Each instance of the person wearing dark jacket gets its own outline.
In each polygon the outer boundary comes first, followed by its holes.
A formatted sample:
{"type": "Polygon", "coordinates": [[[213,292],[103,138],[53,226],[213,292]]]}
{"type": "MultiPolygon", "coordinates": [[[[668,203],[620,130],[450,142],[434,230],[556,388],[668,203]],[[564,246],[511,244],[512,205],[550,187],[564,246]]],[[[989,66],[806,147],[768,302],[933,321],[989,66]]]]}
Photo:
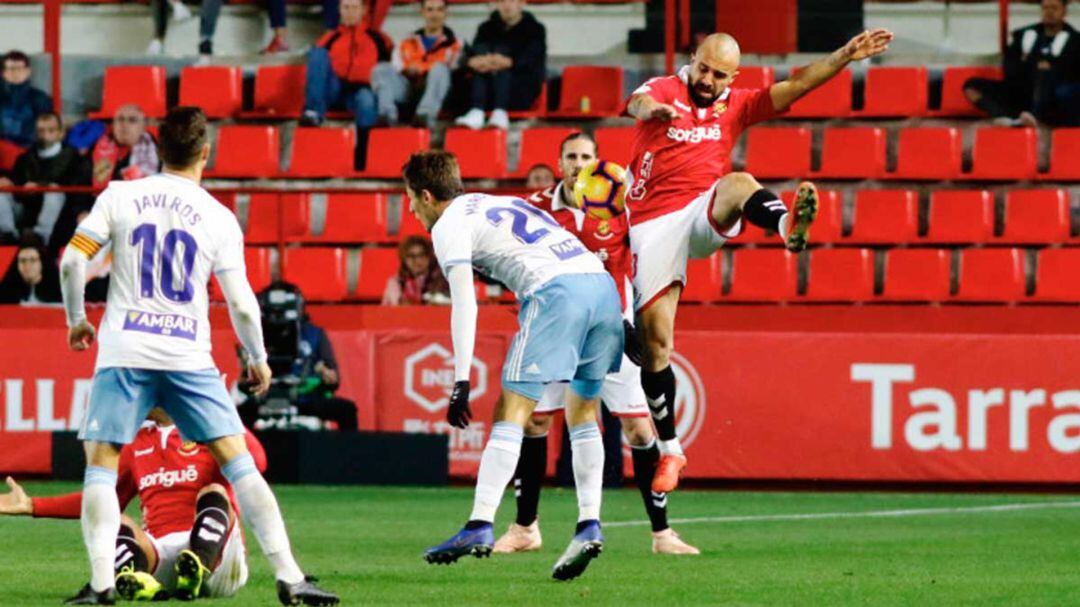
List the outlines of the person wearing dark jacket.
{"type": "Polygon", "coordinates": [[[1040,121],[1058,125],[1080,125],[1080,33],[1065,22],[1068,0],[1041,0],[1041,22],[1015,31],[1003,59],[1004,81],[973,78],[964,83],[965,94],[972,103],[995,118],[998,124],[1014,126],[1034,126],[1040,121]]]}
{"type": "MultiPolygon", "coordinates": [[[[39,115],[36,121],[37,141],[34,147],[19,156],[14,166],[11,181],[0,177],[0,185],[41,186],[66,186],[89,185],[91,180],[91,169],[89,160],[78,153],[76,149],[63,143],[63,126],[60,116],[50,111],[39,115]]],[[[19,226],[30,227],[47,243],[54,244],[60,240],[53,237],[54,229],[63,224],[71,224],[69,232],[74,230],[73,218],[78,211],[77,205],[89,206],[85,195],[51,192],[44,194],[24,194],[20,195],[0,194],[0,235],[15,236],[19,234],[19,226]],[[66,205],[66,200],[71,200],[73,204],[66,205]],[[16,215],[20,216],[21,221],[16,222],[16,215]],[[68,221],[58,221],[62,216],[68,221]]],[[[61,233],[60,237],[65,244],[68,240],[61,233]]]]}
{"type": "Polygon", "coordinates": [[[3,56],[3,75],[0,81],[0,138],[22,147],[27,147],[33,144],[35,137],[35,120],[38,114],[52,110],[52,101],[48,94],[31,86],[30,82],[31,72],[29,56],[21,52],[12,50],[3,56]]]}
{"type": "Polygon", "coordinates": [[[377,116],[377,103],[371,84],[372,73],[378,63],[390,61],[393,45],[392,40],[381,31],[370,28],[364,18],[364,3],[360,0],[340,0],[341,24],[334,30],[323,35],[309,53],[307,61],[307,71],[305,91],[305,108],[300,122],[304,126],[317,126],[321,124],[329,107],[344,105],[354,115],[359,134],[375,124],[377,116]]]}
{"type": "Polygon", "coordinates": [[[531,13],[524,11],[525,0],[496,0],[496,9],[486,21],[480,25],[473,43],[466,51],[466,64],[471,74],[471,109],[457,120],[457,124],[479,130],[484,124],[484,111],[490,107],[492,111],[486,126],[505,129],[510,125],[507,110],[525,110],[532,106],[539,94],[546,79],[546,29],[531,13]]]}
{"type": "Polygon", "coordinates": [[[49,256],[41,242],[34,237],[30,237],[20,245],[15,259],[0,282],[0,303],[29,305],[42,304],[58,304],[62,301],[60,288],[59,271],[55,258],[49,256]]]}

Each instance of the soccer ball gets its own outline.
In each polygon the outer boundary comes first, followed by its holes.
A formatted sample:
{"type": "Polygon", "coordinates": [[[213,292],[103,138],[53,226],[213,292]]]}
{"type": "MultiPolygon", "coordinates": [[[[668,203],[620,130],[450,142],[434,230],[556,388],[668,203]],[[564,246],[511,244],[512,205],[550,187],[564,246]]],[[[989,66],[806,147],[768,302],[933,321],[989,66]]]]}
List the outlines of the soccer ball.
{"type": "Polygon", "coordinates": [[[624,213],[625,207],[626,173],[624,168],[613,162],[601,160],[582,168],[574,183],[573,196],[575,203],[590,216],[602,220],[609,220],[624,213]]]}

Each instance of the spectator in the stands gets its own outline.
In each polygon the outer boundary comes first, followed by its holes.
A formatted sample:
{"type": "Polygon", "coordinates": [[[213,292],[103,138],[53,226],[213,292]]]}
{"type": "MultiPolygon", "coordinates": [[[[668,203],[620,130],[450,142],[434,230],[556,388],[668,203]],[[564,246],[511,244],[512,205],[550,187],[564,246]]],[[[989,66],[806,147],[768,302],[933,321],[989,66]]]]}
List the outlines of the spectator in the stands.
{"type": "Polygon", "coordinates": [[[52,101],[48,94],[32,86],[30,82],[31,72],[30,59],[26,54],[16,50],[12,50],[3,56],[3,75],[0,84],[0,139],[8,141],[24,148],[32,145],[35,139],[35,122],[37,115],[52,110],[52,101]]]}
{"type": "Polygon", "coordinates": [[[965,94],[972,103],[995,118],[995,123],[1007,126],[1035,126],[1040,121],[1056,125],[1080,125],[1080,33],[1065,22],[1068,0],[1041,0],[1041,22],[1016,30],[1003,58],[1004,81],[974,78],[967,81],[964,86],[965,94]]]}
{"type": "Polygon", "coordinates": [[[93,165],[93,186],[103,186],[113,179],[132,180],[157,173],[160,168],[156,139],[146,130],[146,116],[137,104],[126,104],[119,108],[113,118],[111,132],[107,133],[98,140],[91,153],[93,165]]]}
{"type": "Polygon", "coordinates": [[[42,241],[31,234],[19,246],[16,257],[0,282],[0,303],[20,303],[25,305],[61,303],[61,295],[58,266],[55,258],[49,256],[42,241]]]}
{"type": "Polygon", "coordinates": [[[287,40],[286,9],[286,4],[285,0],[267,0],[267,10],[272,36],[271,40],[268,44],[260,53],[264,55],[282,53],[287,53],[290,49],[287,40]]]}
{"type": "Polygon", "coordinates": [[[397,124],[399,116],[399,104],[415,104],[415,125],[433,128],[451,84],[451,70],[456,67],[463,45],[445,24],[447,13],[447,0],[421,0],[420,11],[424,24],[410,36],[402,40],[394,51],[392,64],[378,64],[372,73],[372,85],[378,101],[379,118],[389,124],[397,124]]]}
{"type": "MultiPolygon", "coordinates": [[[[33,148],[25,152],[16,160],[11,179],[0,178],[0,186],[16,185],[30,187],[49,186],[74,186],[90,184],[91,174],[89,161],[75,149],[63,143],[63,126],[60,116],[50,111],[37,116],[36,123],[37,140],[33,148]]],[[[17,236],[21,228],[31,228],[44,241],[51,246],[61,239],[66,243],[74,228],[75,207],[64,209],[68,195],[61,192],[50,192],[43,194],[37,193],[14,195],[0,192],[0,238],[13,238],[17,236]],[[58,219],[65,214],[70,232],[53,238],[54,228],[58,226],[58,219]]],[[[71,201],[76,204],[85,203],[85,196],[71,195],[71,201]]]]}
{"type": "Polygon", "coordinates": [[[537,190],[547,188],[555,185],[556,181],[554,170],[549,166],[545,164],[536,164],[530,168],[526,176],[525,187],[530,190],[537,190]]]}
{"type": "Polygon", "coordinates": [[[546,78],[546,29],[532,14],[524,10],[525,0],[496,0],[496,9],[486,21],[480,25],[473,43],[466,49],[466,64],[471,73],[471,102],[469,111],[457,119],[457,124],[475,129],[484,127],[484,110],[492,110],[486,126],[504,129],[509,127],[508,110],[525,110],[531,107],[540,93],[546,78]]]}
{"type": "Polygon", "coordinates": [[[431,242],[423,236],[414,235],[405,238],[398,247],[400,264],[398,273],[390,278],[385,288],[382,300],[382,305],[398,305],[449,304],[449,286],[442,274],[438,264],[434,262],[434,253],[431,242]]]}
{"type": "MultiPolygon", "coordinates": [[[[180,22],[188,20],[193,16],[190,9],[180,0],[152,0],[151,4],[153,12],[154,30],[154,38],[146,50],[146,54],[153,55],[161,55],[164,51],[164,44],[169,20],[180,22]]],[[[202,0],[200,14],[198,52],[199,56],[198,65],[207,65],[213,53],[212,42],[217,23],[224,0],[202,0]]]]}

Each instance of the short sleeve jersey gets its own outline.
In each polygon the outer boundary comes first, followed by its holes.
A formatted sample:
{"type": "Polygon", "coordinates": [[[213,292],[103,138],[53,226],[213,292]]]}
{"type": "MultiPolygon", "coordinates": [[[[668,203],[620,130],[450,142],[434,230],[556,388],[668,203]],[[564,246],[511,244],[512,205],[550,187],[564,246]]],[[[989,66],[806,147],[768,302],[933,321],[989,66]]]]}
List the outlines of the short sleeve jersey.
{"type": "Polygon", "coordinates": [[[179,371],[214,369],[211,349],[207,286],[211,273],[245,271],[243,236],[235,215],[194,182],[178,176],[161,174],[132,181],[113,181],[99,197],[87,218],[79,226],[71,243],[90,257],[101,247],[111,243],[113,256],[106,312],[100,328],[97,368],[124,367],[179,371]]]}
{"type": "Polygon", "coordinates": [[[624,307],[627,303],[626,284],[631,277],[632,265],[632,255],[629,243],[629,224],[627,216],[623,215],[604,220],[590,216],[581,210],[563,205],[562,194],[563,183],[559,184],[534,193],[527,199],[531,204],[547,212],[568,231],[576,235],[583,244],[600,259],[608,273],[612,275],[617,287],[624,307]]]}
{"type": "Polygon", "coordinates": [[[507,286],[520,300],[557,276],[573,274],[604,273],[604,267],[598,258],[590,253],[576,236],[566,230],[550,215],[519,198],[478,194],[466,194],[452,201],[432,229],[433,244],[437,258],[445,274],[449,275],[450,268],[457,264],[470,263],[481,272],[507,286]]]}
{"type": "Polygon", "coordinates": [[[633,181],[626,197],[632,223],[637,224],[681,209],[711,187],[716,180],[730,172],[732,150],[741,133],[752,124],[771,118],[777,114],[768,89],[726,89],[712,106],[702,108],[696,107],[691,100],[687,83],[688,67],[684,67],[677,75],[650,79],[631,95],[646,94],[656,101],[676,107],[679,116],[671,121],[652,120],[636,122],[632,150],[632,160],[629,169],[633,181]]]}

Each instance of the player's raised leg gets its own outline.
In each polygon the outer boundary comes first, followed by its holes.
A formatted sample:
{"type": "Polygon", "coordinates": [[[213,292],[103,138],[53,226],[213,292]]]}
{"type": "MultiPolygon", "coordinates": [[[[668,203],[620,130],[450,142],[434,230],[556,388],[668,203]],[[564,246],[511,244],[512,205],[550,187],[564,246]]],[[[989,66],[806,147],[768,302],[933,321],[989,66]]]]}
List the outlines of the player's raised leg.
{"type": "Polygon", "coordinates": [[[734,228],[741,218],[754,225],[779,234],[788,249],[794,252],[802,251],[808,245],[810,227],[818,212],[818,199],[816,189],[809,181],[799,185],[791,212],[773,192],[762,187],[752,175],[742,172],[728,174],[716,182],[710,207],[710,216],[723,234],[734,228]]]}
{"type": "Polygon", "coordinates": [[[203,590],[204,583],[218,563],[223,548],[228,540],[235,515],[231,508],[225,488],[221,485],[215,483],[202,488],[197,496],[195,508],[196,512],[188,543],[189,548],[180,552],[176,562],[176,597],[181,600],[192,600],[199,597],[203,590]]]}
{"type": "Polygon", "coordinates": [[[699,550],[683,541],[669,526],[667,511],[668,497],[666,493],[652,491],[652,482],[660,456],[655,434],[648,418],[644,417],[621,417],[623,432],[630,446],[635,480],[643,499],[644,504],[652,529],[652,551],[658,554],[700,554],[699,550]]]}
{"type": "MultiPolygon", "coordinates": [[[[539,527],[538,512],[541,491],[547,464],[547,450],[548,434],[552,421],[552,415],[536,413],[532,416],[526,426],[520,455],[514,478],[517,511],[515,520],[504,534],[495,542],[493,552],[498,553],[522,552],[539,550],[542,546],[542,539],[539,527]]],[[[542,408],[549,394],[554,392],[561,407],[563,384],[551,384],[547,388],[538,408],[542,408]]]]}
{"type": "Polygon", "coordinates": [[[473,555],[479,558],[491,555],[494,543],[493,522],[503,494],[517,467],[525,426],[536,404],[536,400],[542,391],[542,383],[527,387],[517,384],[516,389],[530,394],[521,394],[505,384],[496,408],[491,433],[482,455],[476,485],[473,509],[465,526],[456,534],[446,541],[427,550],[424,557],[431,564],[449,564],[466,555],[473,555]]]}

